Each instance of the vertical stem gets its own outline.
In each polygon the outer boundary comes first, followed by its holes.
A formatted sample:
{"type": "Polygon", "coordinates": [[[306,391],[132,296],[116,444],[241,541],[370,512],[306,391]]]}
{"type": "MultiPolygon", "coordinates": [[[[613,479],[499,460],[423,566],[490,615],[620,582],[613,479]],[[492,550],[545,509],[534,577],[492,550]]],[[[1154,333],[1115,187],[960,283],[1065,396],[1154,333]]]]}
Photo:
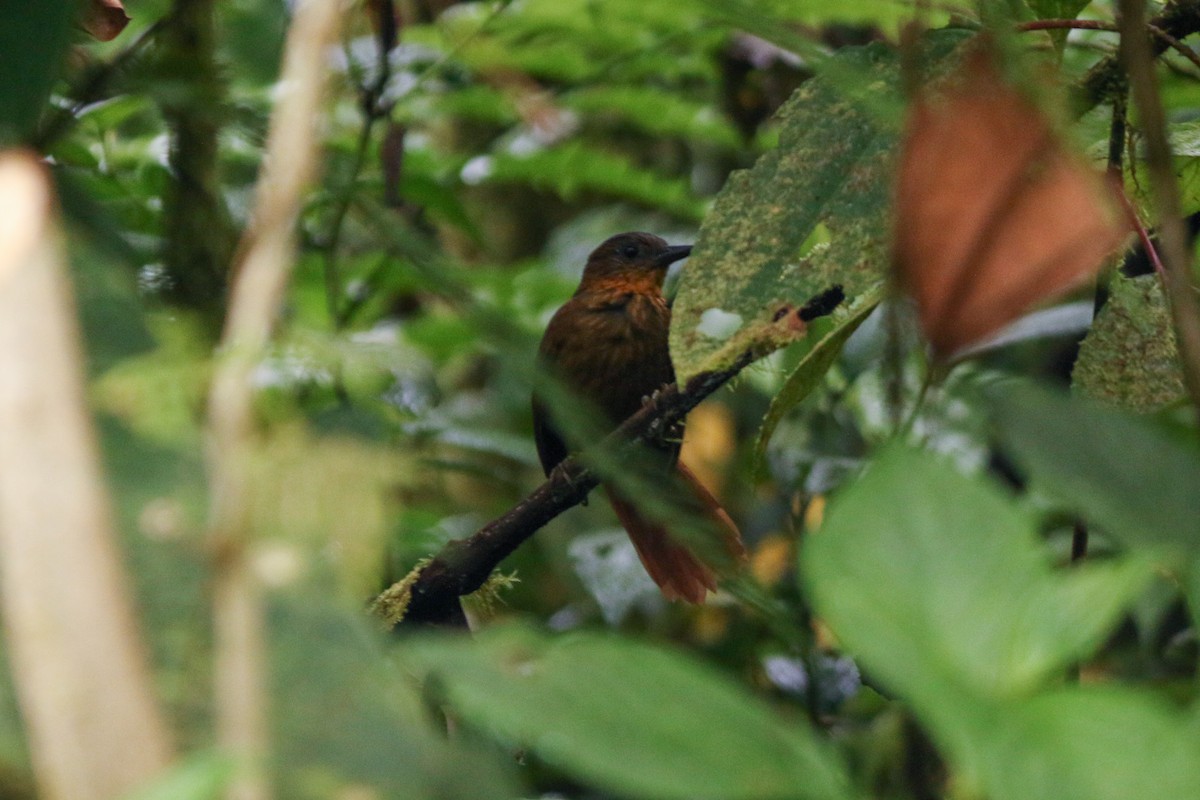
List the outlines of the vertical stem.
{"type": "Polygon", "coordinates": [[[179,98],[163,105],[163,113],[170,130],[169,165],[173,178],[165,192],[163,214],[163,260],[170,283],[167,293],[172,301],[199,311],[215,325],[225,299],[226,269],[233,251],[234,232],[220,193],[218,162],[218,139],[224,91],[215,61],[215,0],[174,0],[170,21],[162,35],[169,78],[186,89],[179,98]]]}
{"type": "Polygon", "coordinates": [[[334,210],[329,232],[323,242],[325,253],[325,285],[327,309],[333,328],[339,331],[349,319],[348,311],[343,308],[341,300],[344,290],[338,268],[338,253],[344,222],[356,191],[356,183],[366,163],[375,124],[391,115],[391,105],[383,105],[382,98],[391,77],[391,54],[398,42],[399,29],[396,23],[395,8],[392,0],[373,0],[367,5],[375,17],[377,57],[373,79],[359,87],[360,105],[363,118],[349,175],[334,210]]]}
{"type": "Polygon", "coordinates": [[[1166,121],[1154,72],[1154,61],[1144,19],[1144,0],[1119,0],[1121,44],[1134,100],[1137,105],[1147,148],[1147,162],[1152,184],[1152,194],[1160,228],[1160,253],[1164,266],[1164,286],[1174,322],[1184,380],[1196,411],[1200,415],[1200,307],[1197,302],[1176,176],[1173,167],[1171,150],[1167,138],[1166,121]]]}
{"type": "Polygon", "coordinates": [[[294,262],[295,228],[305,193],[317,173],[319,150],[317,125],[324,93],[327,52],[338,36],[344,4],[333,0],[302,0],[296,4],[286,46],[280,85],[286,88],[272,114],[263,165],[257,185],[253,221],[239,247],[221,349],[209,397],[208,447],[211,494],[211,541],[216,557],[214,581],[215,704],[218,745],[241,760],[242,770],[229,795],[240,800],[257,800],[271,796],[263,768],[268,747],[263,592],[250,558],[252,533],[249,523],[249,462],[255,447],[252,371],[270,340],[294,262]]]}

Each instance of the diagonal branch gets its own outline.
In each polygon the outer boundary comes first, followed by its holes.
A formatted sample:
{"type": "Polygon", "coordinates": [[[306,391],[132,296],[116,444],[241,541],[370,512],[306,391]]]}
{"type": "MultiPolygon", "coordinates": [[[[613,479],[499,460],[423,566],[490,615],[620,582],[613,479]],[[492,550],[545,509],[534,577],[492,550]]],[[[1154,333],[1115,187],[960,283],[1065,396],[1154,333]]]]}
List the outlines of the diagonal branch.
{"type": "MultiPolygon", "coordinates": [[[[1200,32],[1200,0],[1175,0],[1166,4],[1161,13],[1147,20],[1152,56],[1157,57],[1168,49],[1171,40],[1182,40],[1191,34],[1200,32]]],[[[1104,101],[1116,90],[1124,91],[1125,71],[1116,54],[1099,62],[1091,68],[1075,91],[1074,104],[1076,114],[1080,116],[1104,101]]]]}
{"type": "MultiPolygon", "coordinates": [[[[389,624],[461,624],[462,614],[458,598],[479,589],[499,563],[552,518],[583,501],[601,479],[586,465],[587,455],[565,459],[542,485],[511,509],[467,538],[448,542],[437,555],[376,598],[371,609],[389,624]]],[[[676,383],[667,386],[598,445],[598,449],[618,452],[641,442],[661,440],[696,406],[750,364],[775,350],[779,343],[749,346],[726,368],[696,375],[681,389],[676,383]]],[[[808,321],[831,313],[844,297],[840,286],[834,286],[784,316],[777,314],[774,322],[800,332],[808,321]],[[788,318],[794,316],[800,326],[788,318]]]]}

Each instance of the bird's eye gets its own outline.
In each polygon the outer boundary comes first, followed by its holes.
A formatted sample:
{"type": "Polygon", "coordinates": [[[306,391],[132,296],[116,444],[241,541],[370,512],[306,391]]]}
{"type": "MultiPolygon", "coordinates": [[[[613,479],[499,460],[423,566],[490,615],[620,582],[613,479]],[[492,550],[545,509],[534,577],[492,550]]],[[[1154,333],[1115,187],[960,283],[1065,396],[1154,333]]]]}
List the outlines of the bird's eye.
{"type": "Polygon", "coordinates": [[[624,257],[632,259],[638,255],[639,251],[637,245],[629,244],[621,248],[621,253],[624,257]]]}

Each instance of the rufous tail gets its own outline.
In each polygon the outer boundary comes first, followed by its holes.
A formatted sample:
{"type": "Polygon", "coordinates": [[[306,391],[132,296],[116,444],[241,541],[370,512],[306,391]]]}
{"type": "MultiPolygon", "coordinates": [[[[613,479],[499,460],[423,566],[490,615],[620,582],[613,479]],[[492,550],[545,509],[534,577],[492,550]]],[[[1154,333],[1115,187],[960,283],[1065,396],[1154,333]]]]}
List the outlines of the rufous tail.
{"type": "MultiPolygon", "coordinates": [[[[708,591],[716,591],[718,579],[714,569],[699,559],[693,552],[673,538],[664,526],[644,518],[633,505],[606,487],[610,502],[621,523],[627,532],[644,567],[668,600],[681,599],[691,603],[703,603],[708,591]]],[[[735,561],[744,561],[745,553],[738,528],[715,498],[682,462],[677,462],[678,476],[699,503],[705,515],[717,525],[721,532],[725,546],[735,561]]]]}

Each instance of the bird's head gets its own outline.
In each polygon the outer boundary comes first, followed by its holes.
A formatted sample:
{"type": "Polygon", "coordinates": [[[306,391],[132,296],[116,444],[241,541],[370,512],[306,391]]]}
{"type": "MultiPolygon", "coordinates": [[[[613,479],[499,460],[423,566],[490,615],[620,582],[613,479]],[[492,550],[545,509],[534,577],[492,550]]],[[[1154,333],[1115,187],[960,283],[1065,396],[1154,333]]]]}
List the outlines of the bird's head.
{"type": "Polygon", "coordinates": [[[625,278],[636,281],[651,280],[660,287],[670,264],[687,257],[692,249],[691,245],[672,246],[656,235],[642,232],[628,232],[613,236],[603,242],[590,254],[583,276],[583,283],[612,278],[625,278]]]}

